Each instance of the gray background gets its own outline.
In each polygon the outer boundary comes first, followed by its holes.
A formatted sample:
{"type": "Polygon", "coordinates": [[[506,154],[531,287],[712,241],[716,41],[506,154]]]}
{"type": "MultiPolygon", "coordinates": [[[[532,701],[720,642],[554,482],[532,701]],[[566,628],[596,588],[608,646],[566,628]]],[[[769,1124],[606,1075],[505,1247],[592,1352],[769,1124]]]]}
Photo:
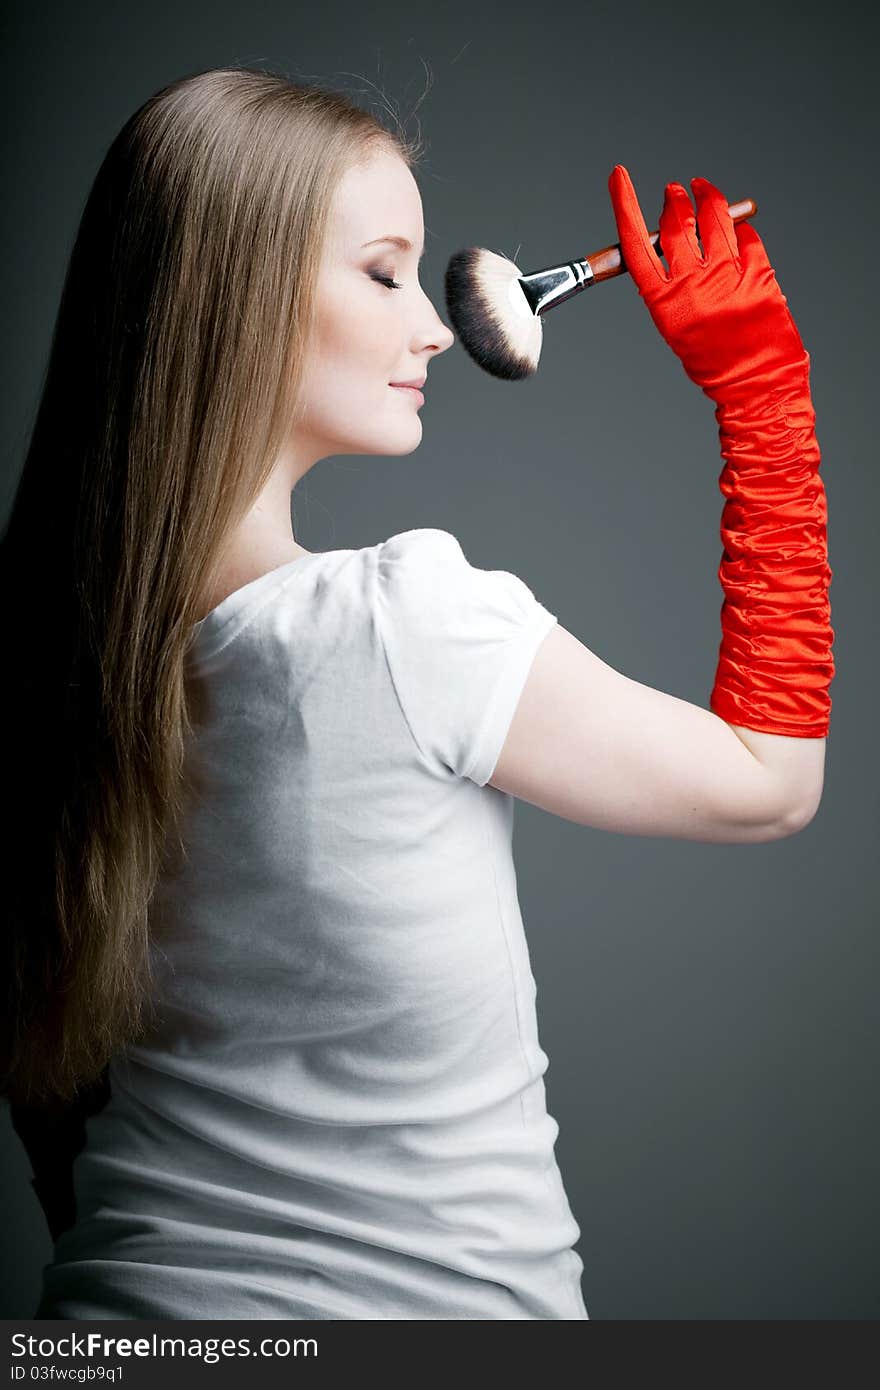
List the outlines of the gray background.
{"type": "MultiPolygon", "coordinates": [[[[224,64],[268,65],[344,89],[367,104],[388,99],[429,142],[420,174],[428,246],[422,280],[444,319],[443,272],[453,250],[475,244],[509,253],[523,271],[591,252],[618,239],[606,183],[614,162],[629,167],[650,229],[657,227],[665,182],[705,175],[733,199],[755,197],[758,227],[809,352],[828,506],[836,674],[823,806],[804,833],[782,842],[740,848],[615,835],[576,826],[518,802],[515,855],[535,978],[550,1111],[561,1125],[556,1154],[582,1235],[583,1293],[591,1319],[876,1318],[879,1310],[876,979],[877,834],[875,529],[877,510],[876,384],[877,86],[878,18],[863,4],[576,4],[226,4],[176,3],[11,6],[5,18],[4,383],[2,446],[6,506],[23,458],[69,251],[86,194],[108,144],[129,114],[160,86],[184,73],[224,64]]],[[[515,571],[578,638],[630,677],[707,707],[720,643],[720,455],[713,409],[660,338],[628,275],[591,289],[546,318],[539,373],[519,385],[489,378],[456,346],[434,365],[420,448],[406,457],[326,459],[293,492],[297,539],[309,550],[368,545],[408,527],[437,526],[457,534],[472,564],[515,571]]],[[[6,1108],[0,1119],[5,1194],[2,1317],[30,1317],[52,1248],[6,1108]]]]}

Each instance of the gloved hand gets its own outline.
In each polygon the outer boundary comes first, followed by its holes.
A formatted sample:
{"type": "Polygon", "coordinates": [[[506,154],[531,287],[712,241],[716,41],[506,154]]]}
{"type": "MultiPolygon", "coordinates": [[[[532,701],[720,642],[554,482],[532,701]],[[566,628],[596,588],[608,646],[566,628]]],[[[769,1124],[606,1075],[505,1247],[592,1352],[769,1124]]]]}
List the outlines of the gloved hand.
{"type": "Polygon", "coordinates": [[[658,226],[658,249],[653,246],[627,168],[616,164],[609,178],[609,191],[618,228],[622,258],[661,335],[681,361],[687,375],[718,405],[732,405],[769,391],[806,391],[809,358],[757,230],[746,220],[733,223],[725,196],[705,178],[691,179],[697,212],[682,184],[668,183],[658,226]],[[669,270],[661,263],[658,250],[667,258],[669,270]]]}
{"type": "Polygon", "coordinates": [[[681,184],[667,183],[657,242],[670,267],[666,271],[651,241],[627,170],[618,164],[608,178],[623,260],[661,335],[679,358],[688,376],[714,401],[725,465],[718,483],[726,499],[720,528],[725,550],[717,573],[726,597],[721,611],[722,641],[709,707],[729,724],[789,737],[827,737],[830,725],[830,687],[835,671],[828,591],[833,574],[827,554],[827,509],[809,380],[810,360],[757,232],[745,220],[734,224],[722,193],[705,179],[692,179],[698,214],[681,184]],[[698,218],[703,252],[696,237],[698,218]]]}

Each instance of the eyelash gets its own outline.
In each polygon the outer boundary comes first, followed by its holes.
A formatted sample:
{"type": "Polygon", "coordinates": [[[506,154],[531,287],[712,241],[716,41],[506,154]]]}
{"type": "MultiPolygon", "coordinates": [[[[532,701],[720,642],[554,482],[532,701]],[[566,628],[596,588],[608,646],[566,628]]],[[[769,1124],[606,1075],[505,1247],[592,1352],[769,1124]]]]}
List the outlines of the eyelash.
{"type": "Polygon", "coordinates": [[[371,272],[369,277],[391,289],[400,289],[404,287],[399,283],[389,276],[384,275],[379,272],[373,273],[371,272]]]}

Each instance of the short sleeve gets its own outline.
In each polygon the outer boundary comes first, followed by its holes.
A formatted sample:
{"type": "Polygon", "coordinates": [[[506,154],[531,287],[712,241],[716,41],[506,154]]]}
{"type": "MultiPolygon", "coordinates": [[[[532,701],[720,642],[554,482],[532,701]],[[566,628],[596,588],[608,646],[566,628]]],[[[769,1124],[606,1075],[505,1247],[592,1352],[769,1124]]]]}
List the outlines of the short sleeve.
{"type": "Polygon", "coordinates": [[[394,536],[379,547],[376,591],[377,619],[397,699],[416,745],[428,763],[484,786],[493,773],[538,648],[557,620],[518,576],[503,570],[485,570],[470,565],[454,535],[438,529],[417,529],[394,536]]]}

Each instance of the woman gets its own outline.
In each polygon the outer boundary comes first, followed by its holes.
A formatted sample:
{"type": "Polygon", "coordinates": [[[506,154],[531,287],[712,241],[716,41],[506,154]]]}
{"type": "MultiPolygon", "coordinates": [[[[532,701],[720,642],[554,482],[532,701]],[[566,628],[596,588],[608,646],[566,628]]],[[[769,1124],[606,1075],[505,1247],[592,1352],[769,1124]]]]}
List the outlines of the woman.
{"type": "MultiPolygon", "coordinates": [[[[417,283],[424,230],[411,144],[339,95],[239,68],[201,73],[162,90],[128,121],[99,170],[74,248],[35,432],[3,546],[4,597],[23,676],[3,693],[16,738],[10,778],[23,805],[6,871],[12,885],[3,1088],[22,1118],[39,1106],[69,1104],[83,1142],[70,1144],[74,1200],[57,1219],[38,1318],[586,1319],[575,1223],[553,1154],[558,1127],[547,1111],[534,991],[510,851],[514,795],[578,822],[630,833],[745,842],[791,835],[815,813],[824,755],[817,704],[802,706],[798,732],[780,737],[769,694],[755,733],[619,675],[573,638],[514,573],[474,569],[448,532],[412,529],[365,549],[307,553],[291,531],[290,491],[315,461],[334,454],[411,453],[421,442],[420,395],[397,382],[421,381],[454,339],[417,283]],[[12,581],[26,569],[39,608],[12,581]]],[[[628,213],[626,244],[645,234],[628,213]]]]}

